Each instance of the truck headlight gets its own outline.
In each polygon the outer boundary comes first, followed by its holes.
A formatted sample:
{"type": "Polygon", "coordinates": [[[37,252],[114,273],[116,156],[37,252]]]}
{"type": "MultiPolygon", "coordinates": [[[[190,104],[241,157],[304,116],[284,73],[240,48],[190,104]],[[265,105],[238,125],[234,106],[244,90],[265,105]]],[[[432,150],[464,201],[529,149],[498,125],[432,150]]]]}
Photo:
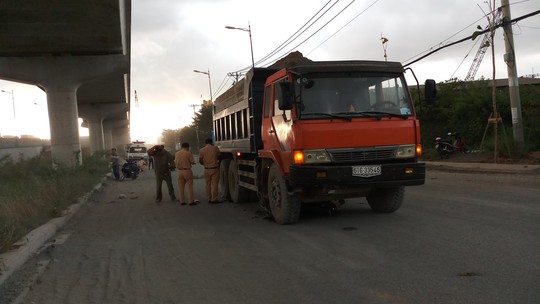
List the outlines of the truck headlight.
{"type": "Polygon", "coordinates": [[[398,159],[405,158],[414,158],[416,155],[416,147],[413,143],[412,145],[402,145],[398,146],[398,148],[396,152],[396,158],[400,158],[398,159]]]}
{"type": "Polygon", "coordinates": [[[322,149],[318,150],[305,150],[301,151],[301,150],[294,151],[294,156],[295,164],[311,164],[328,163],[331,161],[329,156],[326,150],[322,149]]]}

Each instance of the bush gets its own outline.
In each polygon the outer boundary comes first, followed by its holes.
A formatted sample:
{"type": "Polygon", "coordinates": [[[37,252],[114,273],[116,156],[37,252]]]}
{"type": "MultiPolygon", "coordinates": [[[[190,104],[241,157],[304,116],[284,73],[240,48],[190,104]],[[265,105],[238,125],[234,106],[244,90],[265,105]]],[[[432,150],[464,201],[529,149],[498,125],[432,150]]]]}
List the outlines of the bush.
{"type": "MultiPolygon", "coordinates": [[[[415,100],[415,105],[421,124],[422,143],[427,151],[435,146],[435,138],[439,136],[444,138],[448,132],[459,131],[470,149],[478,150],[482,144],[483,151],[490,148],[492,152],[494,148],[493,142],[494,132],[493,125],[487,125],[488,119],[493,111],[492,106],[492,98],[491,81],[486,80],[482,81],[464,82],[453,79],[444,83],[438,83],[438,100],[436,105],[432,106],[415,100]]],[[[513,157],[524,155],[529,151],[540,151],[540,125],[537,123],[540,119],[540,86],[536,85],[520,86],[520,96],[524,129],[525,146],[522,152],[518,150],[513,140],[512,119],[508,88],[497,88],[496,95],[497,110],[505,125],[498,124],[499,148],[503,154],[507,154],[509,149],[513,157]],[[506,148],[505,133],[510,149],[506,148]]],[[[417,95],[413,89],[413,97],[417,95]]]]}
{"type": "Polygon", "coordinates": [[[78,198],[88,192],[107,171],[108,160],[102,154],[93,156],[85,159],[82,166],[69,168],[60,167],[56,169],[52,169],[52,161],[49,156],[43,155],[27,160],[21,160],[15,163],[8,158],[4,158],[0,160],[0,214],[0,253],[9,250],[12,244],[32,230],[43,224],[52,218],[59,216],[68,206],[76,202],[78,198]]]}

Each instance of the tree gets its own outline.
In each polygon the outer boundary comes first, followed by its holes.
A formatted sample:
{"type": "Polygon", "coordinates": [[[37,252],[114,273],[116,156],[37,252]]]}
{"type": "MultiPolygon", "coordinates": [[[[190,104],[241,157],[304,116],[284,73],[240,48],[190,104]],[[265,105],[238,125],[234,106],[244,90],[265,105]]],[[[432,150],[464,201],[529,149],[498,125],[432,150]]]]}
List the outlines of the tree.
{"type": "Polygon", "coordinates": [[[174,130],[164,130],[162,133],[163,141],[166,147],[172,150],[176,150],[178,144],[185,142],[189,143],[194,154],[197,154],[200,147],[204,146],[204,140],[209,137],[212,137],[212,107],[210,103],[203,103],[199,111],[195,115],[192,124],[183,128],[174,130]]]}

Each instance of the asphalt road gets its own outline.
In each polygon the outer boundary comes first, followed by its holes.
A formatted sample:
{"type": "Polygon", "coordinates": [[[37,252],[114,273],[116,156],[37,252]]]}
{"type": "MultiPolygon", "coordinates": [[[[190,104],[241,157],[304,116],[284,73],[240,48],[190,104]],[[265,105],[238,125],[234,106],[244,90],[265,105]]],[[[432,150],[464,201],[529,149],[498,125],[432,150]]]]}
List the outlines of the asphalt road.
{"type": "Polygon", "coordinates": [[[325,209],[312,208],[303,210],[299,224],[280,226],[266,219],[256,203],[212,205],[205,203],[202,179],[196,180],[196,196],[203,202],[196,206],[181,206],[166,200],[159,206],[154,203],[154,185],[152,172],[145,172],[139,179],[120,182],[109,181],[100,194],[82,208],[55,238],[55,242],[26,264],[3,288],[0,303],[11,303],[24,286],[32,286],[16,303],[341,303],[521,303],[540,303],[540,175],[467,174],[429,170],[425,186],[407,188],[405,204],[394,214],[379,214],[372,212],[364,199],[348,200],[336,216],[329,215],[325,209]]]}

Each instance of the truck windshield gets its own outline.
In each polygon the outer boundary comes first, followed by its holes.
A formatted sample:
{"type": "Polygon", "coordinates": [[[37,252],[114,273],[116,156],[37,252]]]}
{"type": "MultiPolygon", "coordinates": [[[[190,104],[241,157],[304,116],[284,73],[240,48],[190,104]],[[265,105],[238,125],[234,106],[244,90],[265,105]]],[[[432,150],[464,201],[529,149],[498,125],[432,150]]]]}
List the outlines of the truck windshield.
{"type": "Polygon", "coordinates": [[[297,106],[299,117],[303,119],[318,119],[332,117],[385,117],[385,116],[406,118],[412,114],[411,102],[402,75],[390,74],[391,75],[350,73],[314,73],[299,76],[295,81],[297,96],[297,106]]]}

